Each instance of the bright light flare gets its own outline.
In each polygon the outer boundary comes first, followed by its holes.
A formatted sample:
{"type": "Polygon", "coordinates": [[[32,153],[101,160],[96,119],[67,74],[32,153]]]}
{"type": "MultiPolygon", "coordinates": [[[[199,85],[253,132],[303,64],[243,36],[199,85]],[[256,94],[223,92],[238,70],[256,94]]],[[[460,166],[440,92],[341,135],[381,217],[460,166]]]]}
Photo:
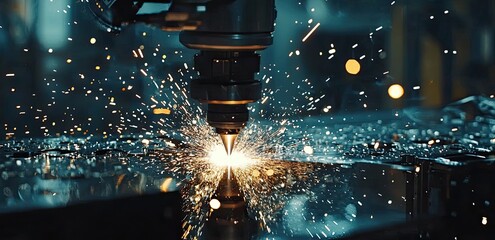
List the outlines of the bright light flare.
{"type": "Polygon", "coordinates": [[[220,145],[217,145],[212,147],[211,151],[209,153],[208,158],[210,162],[217,166],[228,167],[226,166],[234,167],[243,168],[241,167],[246,167],[255,163],[257,161],[254,159],[252,159],[247,156],[242,152],[235,151],[229,156],[226,152],[224,147],[220,145]]]}
{"type": "Polygon", "coordinates": [[[357,60],[353,59],[348,59],[345,65],[345,68],[348,73],[352,75],[356,75],[360,72],[361,68],[360,64],[357,60]]]}
{"type": "Polygon", "coordinates": [[[388,93],[390,97],[394,99],[398,99],[402,97],[404,94],[404,89],[401,85],[397,84],[392,84],[388,89],[388,93]]]}
{"type": "Polygon", "coordinates": [[[173,180],[172,178],[166,178],[162,184],[160,186],[160,190],[163,192],[169,192],[171,184],[172,184],[173,180]]]}
{"type": "Polygon", "coordinates": [[[153,114],[158,115],[167,115],[171,114],[171,110],[170,109],[162,108],[154,108],[153,110],[153,114]]]}
{"type": "Polygon", "coordinates": [[[311,155],[314,153],[314,149],[310,146],[304,146],[303,150],[306,154],[311,155]]]}
{"type": "Polygon", "coordinates": [[[210,203],[210,207],[213,209],[219,209],[221,205],[221,202],[217,199],[211,199],[209,205],[210,203]]]}

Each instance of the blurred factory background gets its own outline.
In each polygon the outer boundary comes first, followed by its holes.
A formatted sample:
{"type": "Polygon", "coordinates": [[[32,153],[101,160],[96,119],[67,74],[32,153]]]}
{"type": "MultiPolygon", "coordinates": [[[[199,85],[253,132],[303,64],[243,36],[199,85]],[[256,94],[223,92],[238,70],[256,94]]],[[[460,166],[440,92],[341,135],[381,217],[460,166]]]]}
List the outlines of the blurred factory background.
{"type": "MultiPolygon", "coordinates": [[[[347,112],[373,112],[414,106],[436,108],[470,95],[495,95],[495,2],[491,0],[470,1],[466,0],[360,0],[354,1],[322,0],[290,1],[280,0],[276,2],[278,13],[273,46],[261,52],[262,66],[259,76],[266,88],[267,99],[255,106],[265,114],[254,113],[260,117],[281,116],[290,109],[299,109],[296,117],[347,112]]],[[[155,79],[173,78],[187,80],[196,74],[191,69],[194,50],[187,49],[179,43],[177,32],[166,32],[141,24],[126,27],[119,34],[111,33],[100,27],[85,7],[86,0],[1,0],[0,5],[0,134],[1,138],[64,134],[101,134],[114,133],[122,119],[129,115],[138,120],[143,113],[141,103],[135,96],[152,96],[156,89],[150,86],[149,77],[139,72],[144,66],[155,79]],[[134,56],[139,48],[144,58],[134,56]]],[[[153,112],[144,112],[147,120],[154,118],[153,112]]],[[[158,7],[154,4],[143,7],[143,11],[158,7]]],[[[137,132],[143,129],[136,125],[137,132]]],[[[137,123],[146,124],[144,120],[137,123]]]]}

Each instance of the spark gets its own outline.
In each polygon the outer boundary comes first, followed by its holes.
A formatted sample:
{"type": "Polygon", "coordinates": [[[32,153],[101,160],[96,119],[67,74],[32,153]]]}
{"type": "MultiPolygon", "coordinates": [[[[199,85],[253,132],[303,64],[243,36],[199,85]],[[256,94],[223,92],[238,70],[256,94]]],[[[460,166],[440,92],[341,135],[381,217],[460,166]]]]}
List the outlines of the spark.
{"type": "Polygon", "coordinates": [[[153,110],[153,114],[158,115],[168,115],[172,112],[171,111],[170,109],[162,108],[156,108],[154,109],[153,110]]]}
{"type": "Polygon", "coordinates": [[[306,35],[302,40],[302,42],[305,42],[313,33],[320,25],[320,23],[317,23],[306,35]]]}
{"type": "Polygon", "coordinates": [[[148,76],[148,75],[145,70],[141,69],[140,70],[140,71],[145,77],[148,76]]]}
{"type": "Polygon", "coordinates": [[[263,98],[261,102],[261,104],[266,104],[264,103],[268,100],[268,96],[267,96],[263,98]]]}
{"type": "Polygon", "coordinates": [[[139,57],[142,58],[144,58],[144,55],[141,49],[142,48],[138,48],[139,57]]]}
{"type": "Polygon", "coordinates": [[[486,217],[482,217],[482,223],[483,225],[487,225],[488,221],[488,218],[486,217]]]}
{"type": "Polygon", "coordinates": [[[168,192],[173,180],[172,178],[166,178],[162,184],[160,186],[160,190],[163,192],[168,192]]]}

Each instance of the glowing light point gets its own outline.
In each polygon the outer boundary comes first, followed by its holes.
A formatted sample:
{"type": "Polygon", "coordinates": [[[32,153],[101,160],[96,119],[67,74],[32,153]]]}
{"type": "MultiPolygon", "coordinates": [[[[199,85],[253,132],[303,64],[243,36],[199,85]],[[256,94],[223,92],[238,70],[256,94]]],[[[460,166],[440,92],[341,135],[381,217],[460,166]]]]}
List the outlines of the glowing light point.
{"type": "Polygon", "coordinates": [[[304,146],[303,150],[305,153],[310,155],[314,153],[314,151],[312,147],[310,146],[304,146]]]}
{"type": "Polygon", "coordinates": [[[483,225],[487,225],[488,222],[487,217],[482,217],[482,223],[483,225]]]}
{"type": "Polygon", "coordinates": [[[158,115],[167,115],[171,114],[171,110],[170,109],[162,108],[156,108],[154,109],[153,110],[153,114],[158,115]]]}
{"type": "Polygon", "coordinates": [[[360,64],[357,60],[353,59],[348,59],[345,65],[346,71],[350,74],[355,75],[359,73],[361,68],[360,64]]]}
{"type": "Polygon", "coordinates": [[[162,184],[160,186],[160,191],[163,192],[168,192],[170,188],[171,184],[173,180],[172,178],[166,178],[162,184]]]}
{"type": "Polygon", "coordinates": [[[404,94],[404,89],[401,85],[397,84],[392,84],[388,89],[388,93],[390,97],[394,99],[398,99],[402,97],[404,94]]]}
{"type": "Polygon", "coordinates": [[[211,199],[209,205],[210,203],[210,207],[213,209],[219,209],[221,205],[220,201],[217,199],[211,199]]]}
{"type": "Polygon", "coordinates": [[[92,44],[92,45],[96,43],[96,38],[92,37],[94,38],[90,38],[90,44],[92,44]]]}
{"type": "Polygon", "coordinates": [[[211,163],[217,166],[226,167],[245,167],[250,165],[256,163],[256,159],[251,159],[241,152],[235,151],[229,156],[226,152],[224,146],[218,145],[215,146],[211,148],[208,158],[208,159],[211,163]]]}

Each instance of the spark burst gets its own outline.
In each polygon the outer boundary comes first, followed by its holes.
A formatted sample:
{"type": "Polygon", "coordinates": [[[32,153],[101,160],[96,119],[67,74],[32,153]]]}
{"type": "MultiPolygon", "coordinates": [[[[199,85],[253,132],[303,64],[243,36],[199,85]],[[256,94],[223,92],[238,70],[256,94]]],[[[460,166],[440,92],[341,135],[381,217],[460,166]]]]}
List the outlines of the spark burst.
{"type": "MultiPolygon", "coordinates": [[[[149,87],[155,88],[154,95],[147,98],[137,97],[145,108],[140,110],[142,116],[146,116],[148,112],[158,108],[171,109],[171,114],[166,117],[146,123],[146,131],[152,132],[158,128],[158,133],[162,135],[176,134],[173,129],[180,129],[178,135],[185,140],[187,147],[177,148],[172,158],[165,156],[170,153],[153,152],[155,158],[168,161],[165,165],[165,170],[178,174],[177,179],[184,179],[180,184],[184,203],[183,211],[186,215],[182,225],[184,234],[182,239],[198,239],[202,234],[204,225],[211,213],[209,203],[216,190],[226,168],[232,171],[235,175],[248,207],[248,212],[259,224],[259,228],[268,233],[273,233],[274,229],[282,229],[278,225],[283,217],[283,209],[293,194],[311,194],[310,188],[318,181],[314,167],[314,163],[308,162],[304,163],[284,160],[291,159],[299,151],[298,144],[289,144],[284,137],[285,130],[293,122],[285,120],[275,121],[264,124],[257,122],[251,121],[238,137],[234,152],[230,157],[226,154],[219,137],[205,121],[204,112],[195,101],[190,101],[186,93],[187,83],[183,78],[176,79],[170,74],[167,79],[158,82],[150,74],[142,75],[150,79],[149,87]]],[[[192,72],[185,66],[178,71],[182,77],[186,78],[192,72]]],[[[274,92],[269,89],[265,89],[264,94],[274,92]]],[[[124,124],[124,131],[130,124],[124,124]]],[[[289,117],[290,113],[283,116],[289,117]]]]}
{"type": "MultiPolygon", "coordinates": [[[[235,150],[231,156],[227,156],[219,138],[204,121],[200,121],[195,124],[190,124],[182,128],[181,132],[184,138],[189,139],[187,147],[178,149],[174,156],[167,165],[166,169],[178,174],[187,180],[181,183],[184,203],[183,209],[187,216],[183,223],[184,239],[195,239],[196,236],[200,236],[205,222],[211,213],[209,203],[217,187],[226,168],[231,169],[236,177],[247,202],[251,215],[259,223],[259,227],[267,232],[271,232],[271,228],[281,216],[281,210],[284,206],[290,193],[301,189],[298,184],[308,179],[313,165],[279,160],[282,159],[287,149],[281,147],[281,140],[285,129],[283,125],[275,131],[272,127],[264,127],[259,124],[251,123],[239,136],[235,150]]],[[[154,157],[167,159],[160,155],[165,153],[156,152],[154,157]]]]}

